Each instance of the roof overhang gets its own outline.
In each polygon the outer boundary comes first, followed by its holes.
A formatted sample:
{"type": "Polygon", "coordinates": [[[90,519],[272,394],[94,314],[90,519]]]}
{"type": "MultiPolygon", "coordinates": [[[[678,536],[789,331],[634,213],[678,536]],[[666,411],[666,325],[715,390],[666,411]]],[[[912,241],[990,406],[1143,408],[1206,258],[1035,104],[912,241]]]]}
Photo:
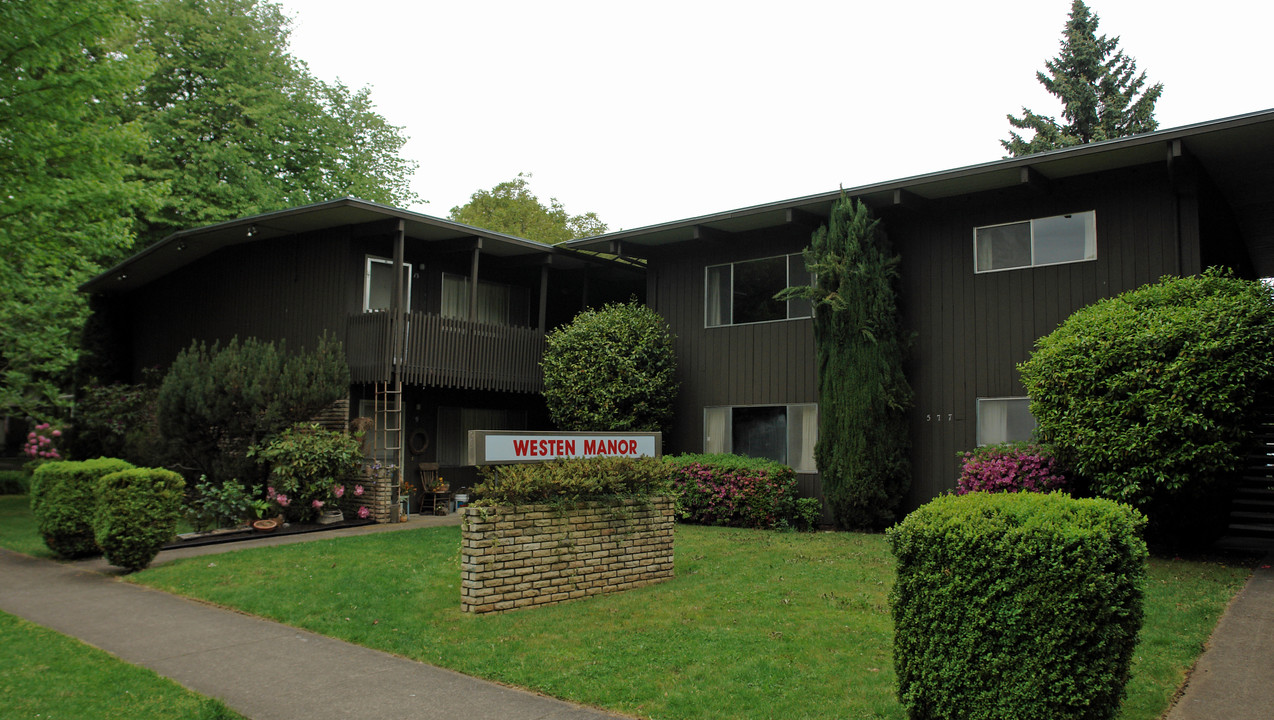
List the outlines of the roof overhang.
{"type": "Polygon", "coordinates": [[[109,294],[129,291],[225,248],[343,226],[365,226],[402,220],[408,242],[444,243],[456,245],[479,239],[483,255],[550,263],[553,267],[570,268],[601,261],[573,250],[561,250],[553,246],[355,198],[344,198],[315,204],[257,215],[175,233],[98,275],[81,286],[83,292],[109,294]]]}
{"type": "MultiPolygon", "coordinates": [[[[918,201],[948,199],[1033,183],[1046,182],[1168,161],[1185,153],[1199,163],[1230,202],[1252,255],[1274,255],[1274,109],[1264,111],[1080,146],[844,189],[843,194],[858,198],[877,210],[918,201]]],[[[695,240],[706,232],[741,232],[782,225],[803,214],[826,218],[842,190],[829,192],[566,242],[564,247],[642,256],[642,249],[695,240]]],[[[1262,274],[1274,274],[1274,260],[1263,261],[1253,258],[1262,274]]]]}

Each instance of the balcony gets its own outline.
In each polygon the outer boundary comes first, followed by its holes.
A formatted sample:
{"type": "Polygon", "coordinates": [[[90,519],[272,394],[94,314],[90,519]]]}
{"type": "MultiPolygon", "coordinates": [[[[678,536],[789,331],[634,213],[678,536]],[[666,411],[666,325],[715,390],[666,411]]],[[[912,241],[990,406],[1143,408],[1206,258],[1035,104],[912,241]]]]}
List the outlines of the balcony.
{"type": "MultiPolygon", "coordinates": [[[[400,378],[405,384],[420,386],[533,393],[542,392],[543,378],[539,365],[545,346],[545,334],[538,329],[482,324],[413,311],[408,316],[404,357],[399,364],[400,378]]],[[[347,324],[345,350],[353,383],[366,383],[390,380],[393,363],[390,313],[379,312],[350,315],[347,324]]]]}

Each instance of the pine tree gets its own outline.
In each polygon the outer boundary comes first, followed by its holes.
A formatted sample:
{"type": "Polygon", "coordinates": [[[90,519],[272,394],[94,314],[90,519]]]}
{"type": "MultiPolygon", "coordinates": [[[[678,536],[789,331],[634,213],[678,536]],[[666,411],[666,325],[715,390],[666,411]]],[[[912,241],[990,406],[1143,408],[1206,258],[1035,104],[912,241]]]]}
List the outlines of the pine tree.
{"type": "Polygon", "coordinates": [[[1154,105],[1162,93],[1162,82],[1145,89],[1146,77],[1144,72],[1138,74],[1135,60],[1118,49],[1119,37],[1110,38],[1097,34],[1099,19],[1081,0],[1074,0],[1069,18],[1065,26],[1059,55],[1044,64],[1048,74],[1037,72],[1037,80],[1053,95],[1062,100],[1064,124],[1023,107],[1022,117],[1006,116],[1011,126],[1010,138],[1000,142],[1010,156],[1019,156],[1156,130],[1158,124],[1154,117],[1154,105]],[[1028,140],[1016,130],[1030,130],[1035,134],[1028,140]]]}
{"type": "Polygon", "coordinates": [[[908,341],[902,327],[897,303],[898,257],[893,254],[887,237],[866,206],[843,196],[832,209],[828,224],[816,231],[805,254],[806,266],[816,277],[814,286],[791,288],[778,295],[782,298],[803,297],[813,303],[819,391],[819,433],[814,455],[836,526],[849,529],[879,529],[889,525],[910,483],[909,436],[905,413],[912,400],[912,393],[901,366],[908,341]]]}

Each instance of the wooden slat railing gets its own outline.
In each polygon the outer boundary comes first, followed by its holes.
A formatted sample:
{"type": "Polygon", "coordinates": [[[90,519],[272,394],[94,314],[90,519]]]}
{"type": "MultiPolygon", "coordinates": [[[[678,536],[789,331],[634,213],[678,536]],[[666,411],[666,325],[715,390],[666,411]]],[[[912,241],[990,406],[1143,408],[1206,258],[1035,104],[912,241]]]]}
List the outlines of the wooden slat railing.
{"type": "MultiPolygon", "coordinates": [[[[409,313],[404,360],[401,365],[401,378],[404,383],[432,387],[445,387],[513,392],[540,392],[543,388],[543,378],[539,365],[545,346],[544,334],[537,329],[481,324],[424,313],[409,313]]],[[[353,382],[373,382],[387,379],[391,370],[389,332],[390,324],[387,312],[352,315],[347,328],[346,352],[353,382]]]]}

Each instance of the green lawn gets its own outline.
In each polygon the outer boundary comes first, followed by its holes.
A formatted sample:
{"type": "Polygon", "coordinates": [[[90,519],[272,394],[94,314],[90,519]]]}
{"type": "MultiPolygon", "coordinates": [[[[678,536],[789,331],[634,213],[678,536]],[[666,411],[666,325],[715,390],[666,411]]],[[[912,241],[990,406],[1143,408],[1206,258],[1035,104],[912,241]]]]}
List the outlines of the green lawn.
{"type": "Polygon", "coordinates": [[[38,532],[36,522],[30,510],[30,500],[28,495],[0,495],[0,546],[37,557],[50,558],[56,557],[45,545],[38,532]]]}
{"type": "Polygon", "coordinates": [[[131,665],[78,641],[11,615],[0,613],[0,637],[3,647],[0,658],[0,715],[6,718],[122,719],[146,718],[152,720],[229,720],[242,717],[219,702],[202,697],[149,670],[131,665]]]}
{"type": "MultiPolygon", "coordinates": [[[[130,576],[130,580],[225,605],[346,640],[583,703],[654,718],[760,718],[789,717],[904,718],[895,696],[887,592],[893,580],[893,563],[882,536],[845,533],[795,534],[683,526],[676,530],[676,579],[627,593],[500,615],[470,617],[459,610],[459,528],[435,528],[243,551],[174,563],[130,576]]],[[[1230,598],[1247,579],[1250,570],[1213,563],[1152,559],[1146,599],[1146,621],[1122,718],[1152,720],[1163,713],[1230,598]]]]}

